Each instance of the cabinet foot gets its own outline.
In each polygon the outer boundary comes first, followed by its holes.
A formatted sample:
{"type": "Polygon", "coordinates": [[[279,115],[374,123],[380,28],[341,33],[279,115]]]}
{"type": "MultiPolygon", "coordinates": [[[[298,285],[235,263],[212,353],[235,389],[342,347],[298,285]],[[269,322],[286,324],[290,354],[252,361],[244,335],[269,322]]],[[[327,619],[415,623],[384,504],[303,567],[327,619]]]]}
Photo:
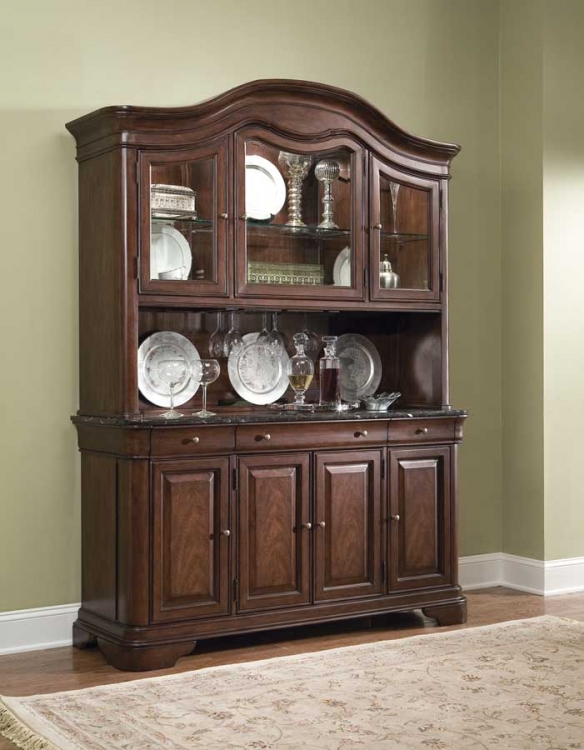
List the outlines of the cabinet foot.
{"type": "Polygon", "coordinates": [[[89,648],[97,645],[97,638],[76,623],[74,623],[72,627],[72,632],[73,646],[80,650],[89,648]]]}
{"type": "Polygon", "coordinates": [[[466,598],[460,601],[447,604],[440,604],[427,606],[422,608],[424,615],[437,620],[440,626],[446,626],[466,623],[467,619],[467,611],[466,598]]]}
{"type": "Polygon", "coordinates": [[[117,669],[124,671],[146,671],[173,667],[179,658],[190,654],[196,646],[196,641],[165,645],[140,647],[122,646],[98,637],[97,642],[108,663],[117,669]]]}

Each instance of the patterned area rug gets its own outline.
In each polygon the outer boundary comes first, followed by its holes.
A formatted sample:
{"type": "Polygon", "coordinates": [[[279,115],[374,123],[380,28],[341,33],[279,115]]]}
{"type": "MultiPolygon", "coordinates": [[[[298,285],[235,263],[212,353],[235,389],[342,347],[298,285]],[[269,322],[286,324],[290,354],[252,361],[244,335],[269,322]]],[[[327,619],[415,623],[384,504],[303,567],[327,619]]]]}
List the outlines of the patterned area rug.
{"type": "Polygon", "coordinates": [[[584,748],[584,623],[552,617],[542,617],[491,626],[448,632],[222,667],[83,690],[22,698],[3,698],[0,702],[0,731],[24,750],[184,750],[190,748],[218,749],[331,750],[434,749],[563,750],[584,748]]]}

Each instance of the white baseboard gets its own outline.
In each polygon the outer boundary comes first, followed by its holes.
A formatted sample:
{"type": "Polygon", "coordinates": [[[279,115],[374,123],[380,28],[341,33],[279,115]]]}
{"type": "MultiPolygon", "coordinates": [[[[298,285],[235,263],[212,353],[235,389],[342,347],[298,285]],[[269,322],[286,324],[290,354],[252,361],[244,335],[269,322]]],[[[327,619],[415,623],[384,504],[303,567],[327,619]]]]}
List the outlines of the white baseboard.
{"type": "MultiPolygon", "coordinates": [[[[489,587],[501,586],[546,596],[584,591],[584,557],[549,561],[542,561],[501,553],[492,553],[480,555],[463,557],[459,559],[460,582],[464,590],[470,591],[489,587]]],[[[71,604],[0,613],[0,655],[6,654],[68,646],[72,643],[72,625],[75,620],[80,604],[71,604]]]]}
{"type": "Polygon", "coordinates": [[[67,646],[72,644],[72,625],[76,618],[80,604],[68,604],[66,605],[45,607],[0,613],[0,655],[5,654],[67,646]]]}
{"type": "Polygon", "coordinates": [[[505,553],[492,553],[481,555],[462,557],[459,561],[459,576],[461,585],[464,590],[473,590],[495,586],[502,586],[544,596],[550,596],[584,591],[584,557],[545,561],[522,557],[505,553]]]}

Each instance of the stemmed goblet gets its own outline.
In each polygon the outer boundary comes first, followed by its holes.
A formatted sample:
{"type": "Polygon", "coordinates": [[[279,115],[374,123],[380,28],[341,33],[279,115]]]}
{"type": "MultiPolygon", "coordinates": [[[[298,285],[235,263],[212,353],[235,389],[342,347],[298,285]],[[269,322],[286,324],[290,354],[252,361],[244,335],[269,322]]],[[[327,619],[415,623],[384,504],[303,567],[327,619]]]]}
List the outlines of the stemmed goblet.
{"type": "Polygon", "coordinates": [[[313,161],[313,157],[281,151],[278,158],[279,163],[287,168],[288,186],[288,219],[286,226],[297,228],[304,228],[306,225],[302,219],[302,182],[306,177],[313,161]]]}
{"type": "Polygon", "coordinates": [[[223,343],[223,353],[226,358],[233,352],[238,352],[244,345],[243,339],[236,325],[235,318],[235,311],[229,311],[229,329],[225,336],[223,343]]]}
{"type": "Polygon", "coordinates": [[[223,317],[223,311],[217,311],[217,322],[216,327],[209,339],[209,343],[208,348],[210,357],[219,357],[223,356],[225,336],[223,317]]]}
{"type": "Polygon", "coordinates": [[[277,350],[279,354],[286,348],[286,342],[284,334],[278,329],[277,320],[278,316],[278,312],[272,312],[272,328],[270,332],[272,346],[277,350]]]}
{"type": "Polygon", "coordinates": [[[174,399],[176,387],[185,385],[191,377],[187,360],[183,358],[170,359],[162,360],[159,367],[159,378],[169,387],[170,405],[170,409],[160,416],[166,419],[176,419],[185,415],[174,408],[174,399]]]}
{"type": "Polygon", "coordinates": [[[200,417],[207,417],[214,416],[215,413],[207,410],[207,388],[209,384],[215,381],[219,377],[220,371],[220,367],[219,362],[215,359],[206,359],[204,360],[200,360],[200,383],[203,389],[202,404],[202,409],[199,411],[194,413],[193,416],[200,417]]]}

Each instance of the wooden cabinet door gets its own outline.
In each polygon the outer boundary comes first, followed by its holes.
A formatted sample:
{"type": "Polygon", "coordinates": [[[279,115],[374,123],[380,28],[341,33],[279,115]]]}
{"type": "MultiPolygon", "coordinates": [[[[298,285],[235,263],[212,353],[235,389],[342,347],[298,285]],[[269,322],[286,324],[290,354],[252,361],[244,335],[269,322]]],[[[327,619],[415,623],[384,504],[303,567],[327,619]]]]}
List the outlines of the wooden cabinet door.
{"type": "Polygon", "coordinates": [[[229,525],[229,458],[214,458],[167,462],[153,462],[153,622],[225,614],[229,612],[229,549],[231,535],[229,525]]]}
{"type": "Polygon", "coordinates": [[[381,592],[381,475],[382,455],[380,450],[365,451],[346,451],[335,453],[318,453],[315,457],[316,476],[315,521],[315,597],[316,601],[376,595],[381,592]]]}
{"type": "Polygon", "coordinates": [[[394,590],[411,589],[445,584],[449,582],[451,569],[450,552],[451,482],[450,447],[393,450],[389,451],[390,501],[389,536],[390,562],[390,588],[394,590]]]}
{"type": "Polygon", "coordinates": [[[239,585],[238,610],[262,609],[301,605],[310,603],[310,527],[309,454],[279,455],[242,457],[239,462],[239,516],[238,531],[239,585]]]}

